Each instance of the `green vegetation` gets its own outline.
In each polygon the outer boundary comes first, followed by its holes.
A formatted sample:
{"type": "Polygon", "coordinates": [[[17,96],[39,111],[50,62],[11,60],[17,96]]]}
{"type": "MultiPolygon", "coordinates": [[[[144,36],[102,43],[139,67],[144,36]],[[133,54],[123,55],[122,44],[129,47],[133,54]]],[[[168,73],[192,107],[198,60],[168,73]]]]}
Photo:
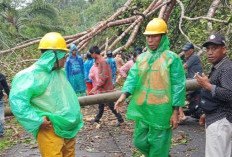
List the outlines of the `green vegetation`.
{"type": "MultiPolygon", "coordinates": [[[[43,36],[46,32],[57,31],[64,35],[71,35],[79,33],[89,29],[99,22],[107,19],[112,15],[128,1],[126,0],[70,0],[0,0],[0,50],[7,49],[33,40],[43,36]]],[[[211,32],[218,32],[224,34],[227,40],[228,52],[231,52],[232,44],[231,42],[232,38],[231,34],[232,32],[232,12],[230,3],[221,2],[214,15],[213,18],[227,21],[227,23],[223,23],[201,19],[192,21],[190,20],[182,19],[181,29],[197,47],[202,48],[202,45],[211,32]],[[212,29],[209,29],[209,22],[212,22],[212,29]]],[[[15,74],[19,71],[31,65],[35,60],[39,58],[40,53],[37,49],[37,44],[12,53],[8,53],[0,56],[0,62],[7,63],[7,65],[1,65],[4,67],[2,72],[7,75],[10,82],[15,74]]],[[[181,9],[179,4],[177,3],[174,7],[169,17],[168,24],[168,36],[170,40],[170,46],[173,51],[179,54],[183,45],[188,41],[184,35],[179,31],[179,25],[181,14],[181,9]]],[[[206,16],[211,4],[214,0],[208,1],[201,0],[195,1],[185,0],[181,0],[185,8],[185,16],[192,18],[202,16],[206,16]]],[[[114,36],[118,37],[120,35],[128,28],[128,24],[109,28],[93,37],[91,41],[85,49],[80,52],[82,53],[86,53],[90,46],[95,45],[101,46],[105,44],[107,38],[114,36]]],[[[134,42],[129,49],[123,53],[131,53],[136,46],[145,47],[146,43],[145,37],[143,33],[147,24],[153,17],[157,17],[160,11],[158,11],[148,18],[144,19],[139,29],[134,42]]],[[[153,0],[134,0],[128,9],[116,18],[115,20],[127,18],[133,16],[131,9],[135,7],[136,12],[142,13],[150,4],[153,0]]],[[[204,52],[201,57],[204,67],[204,73],[207,74],[211,65],[207,60],[204,52]]],[[[130,31],[124,38],[120,40],[114,48],[122,46],[126,44],[132,31],[130,31]]],[[[231,53],[228,53],[229,57],[232,58],[231,53]]],[[[196,52],[200,51],[196,48],[196,52]]]]}
{"type": "MultiPolygon", "coordinates": [[[[55,0],[0,0],[0,50],[6,49],[24,43],[42,36],[48,32],[55,31],[60,32],[64,35],[71,35],[79,33],[89,29],[97,23],[105,20],[115,13],[118,8],[122,7],[127,0],[55,0]]],[[[202,48],[202,45],[211,32],[218,32],[224,34],[227,40],[228,52],[231,52],[232,48],[232,35],[232,18],[231,1],[226,2],[222,1],[214,14],[213,18],[227,21],[227,23],[223,23],[201,19],[192,21],[190,20],[182,19],[181,29],[197,47],[202,48]],[[212,25],[212,29],[209,29],[209,21],[212,25]]],[[[13,76],[20,70],[31,65],[34,61],[29,59],[37,59],[40,55],[40,53],[37,49],[37,44],[18,51],[2,55],[1,54],[0,61],[10,63],[8,66],[3,66],[4,68],[2,72],[8,76],[11,81],[13,76]],[[15,64],[20,66],[14,68],[15,64]],[[23,60],[28,60],[25,62],[20,62],[23,60]]],[[[187,42],[186,37],[180,32],[179,27],[181,12],[180,5],[177,3],[174,7],[168,21],[168,36],[170,40],[170,46],[172,50],[179,54],[183,45],[187,42]]],[[[211,4],[213,0],[209,1],[201,0],[195,1],[185,0],[181,0],[185,8],[185,16],[192,18],[202,16],[206,16],[211,4]]],[[[121,26],[113,27],[103,31],[93,38],[89,44],[81,53],[86,53],[86,52],[90,46],[95,45],[101,46],[105,44],[106,39],[115,36],[117,37],[127,29],[128,25],[123,25],[121,26]]],[[[157,17],[160,11],[156,11],[152,16],[143,20],[134,42],[130,48],[124,53],[129,53],[137,46],[145,47],[146,42],[143,33],[147,24],[153,17],[157,17]]],[[[150,4],[153,0],[134,0],[128,9],[119,16],[116,20],[131,17],[133,14],[131,9],[136,6],[136,12],[142,13],[150,4]]],[[[206,74],[211,65],[207,61],[205,54],[203,52],[202,61],[204,65],[204,71],[206,74]]],[[[128,33],[124,38],[119,41],[115,48],[125,45],[129,37],[128,33]]],[[[231,59],[232,58],[231,53],[227,53],[231,59]]],[[[197,48],[195,52],[199,51],[197,48]]]]}
{"type": "Polygon", "coordinates": [[[7,49],[6,45],[13,47],[17,44],[26,40],[31,39],[42,36],[46,33],[51,31],[55,31],[60,32],[64,35],[69,35],[81,32],[91,27],[98,22],[104,20],[112,14],[126,2],[126,0],[119,0],[115,1],[109,0],[88,1],[82,0],[69,0],[65,1],[53,0],[32,0],[32,3],[28,3],[24,0],[0,0],[0,18],[1,22],[0,27],[0,40],[6,44],[0,44],[0,49],[7,49]]]}
{"type": "MultiPolygon", "coordinates": [[[[45,0],[0,0],[0,50],[6,49],[24,43],[42,36],[48,32],[55,31],[60,32],[64,35],[71,35],[79,33],[89,29],[99,22],[107,19],[117,11],[128,0],[45,0]]],[[[213,18],[227,21],[227,23],[223,23],[201,19],[192,21],[190,20],[182,19],[181,29],[197,47],[202,48],[202,44],[211,32],[218,32],[224,34],[227,40],[228,52],[230,52],[232,47],[232,38],[231,33],[232,19],[231,0],[226,3],[223,0],[214,14],[213,18]],[[209,21],[212,25],[212,29],[209,29],[209,21]]],[[[22,50],[17,50],[16,53],[12,53],[1,55],[0,61],[13,63],[9,66],[5,66],[3,71],[9,78],[10,81],[16,73],[23,68],[27,67],[33,63],[30,59],[37,59],[40,55],[36,48],[37,44],[34,45],[22,50]],[[15,64],[20,66],[15,68],[16,67],[10,66],[15,64]],[[26,62],[18,62],[23,60],[30,60],[26,62]]],[[[179,27],[181,12],[181,6],[177,3],[174,7],[169,17],[168,24],[168,36],[170,40],[171,51],[172,50],[179,54],[183,45],[188,41],[184,35],[180,32],[179,27]]],[[[213,0],[209,1],[200,0],[196,1],[185,0],[181,0],[184,6],[185,16],[192,18],[203,16],[206,16],[213,0]]],[[[128,28],[128,24],[115,27],[109,28],[95,36],[88,45],[81,53],[86,53],[86,52],[90,46],[95,45],[101,46],[105,44],[107,38],[114,36],[118,37],[121,34],[128,28]]],[[[143,33],[147,24],[153,17],[157,17],[160,11],[156,11],[152,16],[143,20],[134,42],[131,46],[125,53],[132,52],[136,46],[140,46],[145,47],[146,43],[143,33]]],[[[120,15],[115,20],[127,18],[133,15],[131,10],[134,6],[136,11],[142,13],[150,4],[153,0],[134,0],[128,9],[120,15]]],[[[124,38],[120,40],[114,48],[115,48],[125,45],[129,38],[131,31],[124,38]]],[[[211,65],[207,61],[205,54],[203,53],[202,58],[205,74],[211,65]]],[[[231,53],[228,53],[231,59],[231,53]]],[[[197,48],[196,52],[200,50],[197,48]]]]}
{"type": "MultiPolygon", "coordinates": [[[[96,24],[97,22],[105,20],[126,2],[126,0],[100,0],[96,1],[92,0],[87,1],[83,0],[32,0],[30,4],[24,0],[0,0],[0,18],[1,22],[0,27],[0,39],[5,42],[8,46],[12,47],[17,44],[26,40],[42,36],[46,33],[52,31],[58,31],[65,35],[70,35],[84,31],[96,24]]],[[[215,14],[214,18],[227,20],[229,24],[214,22],[212,22],[213,26],[213,31],[207,29],[208,20],[203,20],[191,21],[183,19],[182,28],[185,33],[191,39],[193,43],[199,46],[204,42],[207,36],[212,32],[221,32],[227,34],[231,33],[231,28],[228,33],[228,27],[231,27],[232,15],[230,9],[226,8],[226,4],[222,3],[215,14]]],[[[179,53],[183,44],[187,41],[180,32],[178,28],[181,11],[180,6],[176,4],[169,19],[169,33],[168,33],[171,43],[171,48],[179,53]]],[[[185,16],[192,17],[206,16],[207,13],[212,1],[208,1],[200,0],[193,4],[193,2],[188,0],[182,0],[185,7],[185,16]]],[[[98,39],[104,39],[108,36],[121,34],[127,27],[123,26],[119,26],[108,30],[106,32],[102,32],[93,42],[93,44],[101,44],[106,42],[98,39]]],[[[153,16],[143,21],[137,36],[136,40],[133,45],[145,45],[145,38],[142,34],[148,21],[154,17],[156,17],[158,12],[156,12],[153,16]]],[[[153,0],[134,0],[131,6],[135,6],[137,7],[136,11],[143,12],[153,0]]],[[[130,9],[121,14],[118,18],[125,18],[131,15],[130,9]]],[[[120,42],[118,46],[125,44],[129,36],[128,36],[120,42]]],[[[3,49],[9,48],[1,44],[0,48],[3,49]]],[[[232,37],[227,35],[229,41],[232,37]]]]}

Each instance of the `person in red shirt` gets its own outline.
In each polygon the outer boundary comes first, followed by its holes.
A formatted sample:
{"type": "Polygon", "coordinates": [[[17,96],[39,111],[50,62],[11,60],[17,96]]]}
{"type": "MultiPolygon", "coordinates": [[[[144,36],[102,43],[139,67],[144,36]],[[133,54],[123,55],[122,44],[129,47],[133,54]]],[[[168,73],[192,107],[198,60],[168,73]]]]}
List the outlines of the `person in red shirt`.
{"type": "MultiPolygon", "coordinates": [[[[92,46],[89,50],[90,54],[91,52],[91,57],[95,59],[95,63],[96,63],[98,68],[97,85],[90,91],[90,95],[91,93],[95,93],[97,90],[97,93],[102,93],[112,91],[113,89],[112,74],[110,66],[104,58],[100,55],[100,51],[98,47],[96,46],[92,46]]],[[[115,115],[117,117],[118,121],[115,126],[119,126],[125,123],[120,113],[117,113],[115,109],[114,108],[114,103],[112,102],[110,103],[108,103],[108,105],[111,110],[115,115]]],[[[92,123],[96,122],[99,123],[102,116],[104,112],[104,104],[99,104],[99,111],[97,115],[94,119],[91,120],[92,123]]]]}

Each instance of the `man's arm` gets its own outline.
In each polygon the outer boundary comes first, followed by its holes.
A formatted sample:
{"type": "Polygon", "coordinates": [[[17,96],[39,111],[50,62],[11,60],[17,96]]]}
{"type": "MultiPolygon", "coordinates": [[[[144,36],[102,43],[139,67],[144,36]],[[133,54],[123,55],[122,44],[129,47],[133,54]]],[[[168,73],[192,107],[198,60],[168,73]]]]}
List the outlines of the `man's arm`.
{"type": "Polygon", "coordinates": [[[175,57],[177,58],[174,58],[173,63],[171,65],[170,70],[170,74],[171,90],[172,102],[172,106],[184,106],[185,99],[186,95],[186,79],[184,69],[181,61],[179,57],[175,57]]]}
{"type": "Polygon", "coordinates": [[[176,129],[178,126],[178,117],[179,111],[178,110],[174,110],[172,115],[170,119],[170,125],[172,128],[172,130],[176,129]]]}
{"type": "Polygon", "coordinates": [[[187,69],[187,65],[185,64],[183,65],[184,69],[187,69]]]}
{"type": "Polygon", "coordinates": [[[221,74],[220,81],[221,86],[219,87],[220,86],[215,86],[215,95],[212,95],[215,97],[223,101],[229,102],[227,101],[232,101],[232,69],[230,68],[226,68],[228,69],[223,70],[221,74]]]}
{"type": "Polygon", "coordinates": [[[197,72],[196,74],[196,78],[199,85],[204,88],[210,91],[211,91],[212,87],[212,83],[211,85],[209,78],[206,76],[205,76],[204,72],[201,77],[197,72]]]}
{"type": "Polygon", "coordinates": [[[130,70],[129,75],[128,75],[126,80],[121,91],[122,93],[120,97],[115,104],[115,107],[114,107],[117,112],[121,112],[122,110],[122,105],[126,98],[130,96],[132,94],[133,94],[138,82],[139,77],[138,74],[138,68],[136,63],[135,63],[130,70]]]}
{"type": "Polygon", "coordinates": [[[176,56],[173,61],[170,68],[170,75],[171,89],[171,93],[172,99],[173,113],[170,119],[170,125],[174,131],[178,126],[178,122],[179,106],[183,106],[185,101],[186,89],[186,79],[184,69],[181,61],[179,57],[176,56]]]}
{"type": "Polygon", "coordinates": [[[197,80],[199,85],[204,88],[210,91],[211,91],[212,96],[217,98],[221,100],[222,101],[227,101],[225,102],[232,101],[232,70],[231,68],[227,68],[221,72],[220,80],[219,81],[221,85],[220,87],[216,85],[210,83],[208,77],[203,74],[201,76],[197,74],[196,75],[197,80]]]}
{"type": "Polygon", "coordinates": [[[122,106],[124,102],[127,97],[125,93],[122,93],[121,95],[115,104],[114,109],[117,111],[115,112],[119,112],[118,113],[123,111],[122,108],[122,106]]]}
{"type": "Polygon", "coordinates": [[[196,59],[198,59],[196,55],[195,57],[194,53],[187,61],[185,64],[184,69],[186,65],[186,69],[191,66],[196,62],[196,59]]]}
{"type": "Polygon", "coordinates": [[[45,90],[49,82],[49,79],[46,79],[42,74],[37,76],[41,76],[39,81],[37,78],[36,80],[32,74],[25,74],[23,75],[16,75],[12,83],[12,86],[9,98],[10,102],[11,109],[17,119],[21,124],[28,132],[33,132],[38,129],[43,122],[44,122],[44,118],[38,115],[35,111],[31,106],[31,98],[35,96],[35,95],[39,95],[43,93],[45,90]]]}

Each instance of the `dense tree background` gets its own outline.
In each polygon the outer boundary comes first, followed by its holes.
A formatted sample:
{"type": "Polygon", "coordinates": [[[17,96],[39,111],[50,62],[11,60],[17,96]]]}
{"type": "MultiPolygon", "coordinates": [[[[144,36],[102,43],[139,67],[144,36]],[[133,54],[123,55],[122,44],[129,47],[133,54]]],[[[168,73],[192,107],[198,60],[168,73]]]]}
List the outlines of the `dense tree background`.
{"type": "MultiPolygon", "coordinates": [[[[1,22],[0,27],[0,39],[4,42],[11,47],[20,42],[30,39],[43,36],[47,32],[54,31],[58,31],[64,35],[68,35],[77,33],[85,30],[89,28],[95,24],[99,21],[103,20],[114,12],[125,3],[125,0],[100,0],[96,1],[74,0],[32,0],[31,4],[25,0],[2,0],[0,4],[0,18],[1,22]]],[[[5,49],[9,47],[7,47],[1,44],[0,49],[5,49]]]]}
{"type": "MultiPolygon", "coordinates": [[[[5,50],[36,39],[40,39],[45,33],[53,31],[59,32],[64,36],[76,34],[87,30],[95,25],[100,21],[106,20],[127,2],[127,0],[0,0],[0,50],[5,50]]],[[[231,40],[232,36],[231,22],[232,20],[232,5],[230,0],[222,0],[215,13],[212,18],[223,20],[228,22],[220,22],[204,19],[192,20],[182,19],[181,27],[186,36],[179,30],[179,25],[182,11],[179,3],[176,3],[169,17],[168,22],[169,31],[168,34],[171,44],[171,49],[179,54],[181,51],[181,47],[188,41],[186,35],[197,47],[196,51],[202,50],[202,44],[211,32],[218,32],[222,33],[226,36],[229,55],[230,55],[232,44],[231,40]],[[212,28],[209,27],[211,24],[212,28]]],[[[30,65],[41,55],[37,48],[36,44],[27,48],[0,55],[1,70],[11,79],[16,72],[30,65]],[[12,68],[9,64],[3,64],[7,62],[17,66],[12,68]],[[28,62],[24,60],[30,60],[28,62]]],[[[215,0],[204,1],[206,0],[181,0],[184,6],[185,16],[192,18],[203,16],[206,16],[212,3],[215,0]]],[[[127,29],[130,24],[126,24],[115,27],[111,27],[94,36],[88,45],[80,53],[85,53],[92,44],[100,46],[106,44],[106,39],[114,36],[118,37],[120,35],[127,29]]],[[[145,38],[143,33],[149,20],[159,15],[159,9],[150,16],[143,20],[141,24],[134,42],[125,52],[126,53],[131,52],[137,46],[145,47],[145,38]]],[[[135,14],[133,10],[141,14],[150,4],[153,0],[134,0],[127,10],[117,17],[116,20],[130,17],[135,14]]],[[[132,30],[112,48],[112,51],[117,48],[126,44],[130,36],[132,30]]],[[[207,72],[209,66],[203,52],[202,58],[207,72]]]]}

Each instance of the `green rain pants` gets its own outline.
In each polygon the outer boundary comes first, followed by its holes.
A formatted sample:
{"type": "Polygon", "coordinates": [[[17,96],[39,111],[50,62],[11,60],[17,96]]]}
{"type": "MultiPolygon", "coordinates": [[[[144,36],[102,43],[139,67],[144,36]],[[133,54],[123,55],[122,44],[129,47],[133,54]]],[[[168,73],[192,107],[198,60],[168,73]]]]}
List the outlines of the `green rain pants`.
{"type": "Polygon", "coordinates": [[[171,128],[166,130],[158,130],[149,125],[141,120],[137,120],[135,125],[134,136],[134,144],[138,149],[141,152],[147,157],[168,157],[170,146],[171,142],[172,132],[171,128]]]}

